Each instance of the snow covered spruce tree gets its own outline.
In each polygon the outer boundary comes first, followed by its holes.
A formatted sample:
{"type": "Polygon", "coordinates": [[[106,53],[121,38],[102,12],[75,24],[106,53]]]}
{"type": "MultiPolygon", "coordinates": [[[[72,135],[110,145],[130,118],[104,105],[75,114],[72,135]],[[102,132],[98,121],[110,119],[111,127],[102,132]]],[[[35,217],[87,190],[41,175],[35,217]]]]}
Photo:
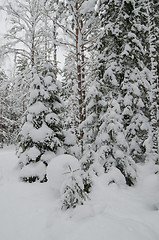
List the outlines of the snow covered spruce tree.
{"type": "Polygon", "coordinates": [[[122,114],[124,118],[124,125],[126,137],[128,141],[130,148],[130,154],[135,162],[145,162],[148,152],[146,146],[145,141],[147,141],[150,128],[149,115],[148,108],[149,104],[149,83],[146,78],[146,74],[144,74],[137,68],[133,70],[126,70],[124,75],[124,79],[122,85],[122,91],[123,95],[122,104],[122,114]]]}
{"type": "Polygon", "coordinates": [[[54,69],[52,64],[48,63],[42,65],[39,72],[33,71],[33,80],[30,87],[30,101],[25,114],[24,118],[24,122],[21,131],[19,135],[19,164],[21,168],[21,172],[20,175],[22,180],[25,181],[33,182],[37,180],[43,182],[47,180],[46,174],[45,170],[48,163],[54,155],[59,153],[63,153],[63,145],[64,137],[62,131],[62,127],[61,123],[60,114],[62,107],[61,101],[59,95],[59,86],[55,80],[54,69]]]}
{"type": "Polygon", "coordinates": [[[120,22],[120,29],[121,33],[119,34],[121,41],[123,38],[122,44],[122,48],[120,54],[120,61],[123,74],[121,81],[122,104],[121,105],[125,132],[130,148],[130,154],[135,161],[136,162],[141,162],[145,161],[146,157],[146,152],[145,141],[147,140],[150,127],[149,122],[149,116],[148,111],[149,107],[149,96],[150,86],[145,74],[144,74],[146,66],[145,65],[145,57],[147,52],[145,39],[144,38],[147,34],[147,28],[145,28],[145,19],[141,8],[142,2],[140,1],[131,1],[123,3],[121,13],[118,17],[120,22]]]}
{"type": "Polygon", "coordinates": [[[89,193],[93,184],[92,178],[93,180],[94,175],[98,175],[99,176],[104,171],[103,166],[99,164],[97,151],[98,147],[96,141],[99,132],[100,124],[100,120],[106,110],[105,100],[103,103],[103,100],[106,93],[105,92],[105,87],[106,86],[102,85],[101,79],[98,77],[99,71],[99,69],[97,69],[98,63],[98,52],[94,49],[90,55],[91,56],[89,64],[89,69],[87,75],[87,88],[85,101],[86,111],[86,117],[81,126],[83,130],[83,144],[84,142],[83,150],[83,154],[81,160],[80,158],[81,168],[83,171],[83,179],[85,187],[86,192],[89,193]]]}
{"type": "Polygon", "coordinates": [[[98,58],[98,75],[100,87],[102,90],[102,95],[100,100],[101,106],[98,123],[99,129],[95,142],[97,153],[99,157],[99,161],[107,172],[113,167],[118,168],[125,177],[127,185],[133,185],[136,175],[134,162],[129,155],[129,146],[127,142],[123,119],[122,114],[121,104],[122,100],[121,83],[123,82],[124,74],[126,67],[126,61],[123,65],[122,58],[122,53],[125,45],[125,41],[124,37],[126,37],[123,31],[124,19],[126,19],[122,15],[126,17],[128,13],[126,13],[125,8],[131,8],[131,2],[127,3],[126,1],[107,1],[103,0],[100,5],[99,12],[100,25],[101,33],[98,40],[96,48],[99,53],[98,58]]]}

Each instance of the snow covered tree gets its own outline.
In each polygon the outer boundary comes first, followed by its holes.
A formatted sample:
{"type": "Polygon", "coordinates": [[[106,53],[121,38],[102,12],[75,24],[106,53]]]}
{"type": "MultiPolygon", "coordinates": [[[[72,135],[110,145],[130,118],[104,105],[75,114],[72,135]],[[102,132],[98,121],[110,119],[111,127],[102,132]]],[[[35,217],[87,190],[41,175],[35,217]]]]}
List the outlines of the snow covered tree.
{"type": "MultiPolygon", "coordinates": [[[[19,114],[17,122],[21,120],[22,115],[25,111],[27,107],[29,100],[29,87],[33,80],[32,68],[36,69],[37,72],[41,71],[41,62],[43,62],[54,59],[51,56],[55,42],[53,39],[52,26],[52,21],[49,17],[50,12],[53,10],[48,3],[50,1],[36,0],[29,0],[25,1],[15,1],[17,2],[10,1],[6,3],[3,9],[8,15],[11,24],[7,34],[5,36],[6,41],[3,47],[2,51],[4,54],[13,53],[15,57],[15,72],[13,82],[13,89],[18,94],[19,100],[16,105],[19,110],[19,114]]],[[[55,74],[57,74],[57,69],[55,74]]],[[[54,66],[58,64],[54,64],[54,66]]]]}
{"type": "Polygon", "coordinates": [[[28,0],[24,1],[16,1],[15,3],[9,1],[3,9],[8,14],[11,26],[8,32],[5,36],[7,42],[4,46],[4,53],[13,52],[24,57],[24,58],[29,60],[28,63],[29,66],[34,66],[40,62],[38,61],[47,60],[51,60],[51,59],[55,62],[54,67],[57,67],[56,44],[56,37],[57,33],[56,28],[54,21],[52,21],[56,19],[56,11],[57,1],[53,1],[49,0],[50,1],[36,0],[28,0]],[[53,56],[51,56],[53,52],[53,56]]]}
{"type": "Polygon", "coordinates": [[[18,54],[23,56],[28,59],[29,59],[29,62],[30,66],[35,66],[39,53],[38,49],[39,49],[41,43],[42,37],[41,25],[43,27],[42,20],[40,4],[40,0],[32,1],[33,0],[28,0],[24,2],[20,1],[16,1],[15,5],[13,2],[8,2],[4,9],[10,17],[11,19],[11,27],[5,37],[8,39],[8,43],[5,46],[4,53],[11,52],[18,53],[18,54]]]}
{"type": "Polygon", "coordinates": [[[23,56],[19,55],[20,54],[15,54],[15,72],[13,78],[13,88],[14,94],[16,91],[16,94],[17,98],[21,101],[17,102],[17,107],[19,108],[19,112],[21,116],[21,118],[24,113],[28,104],[29,98],[29,88],[32,77],[31,69],[29,65],[29,60],[23,56]]]}
{"type": "Polygon", "coordinates": [[[62,114],[63,120],[64,118],[65,139],[65,144],[67,152],[67,153],[71,154],[75,156],[79,159],[80,157],[80,148],[78,140],[79,140],[78,121],[78,117],[77,119],[78,114],[78,110],[77,106],[78,106],[77,92],[76,71],[76,67],[74,55],[71,51],[66,57],[63,71],[62,88],[62,97],[64,105],[64,111],[62,114]],[[74,58],[74,63],[73,61],[74,58]]]}
{"type": "MultiPolygon", "coordinates": [[[[126,62],[122,61],[122,53],[126,45],[126,33],[130,26],[124,31],[124,27],[127,22],[127,26],[131,18],[131,13],[132,9],[131,2],[127,3],[126,1],[106,1],[101,1],[98,13],[100,22],[100,27],[101,31],[96,46],[96,50],[98,53],[98,57],[96,69],[96,76],[98,79],[98,91],[96,95],[100,96],[98,99],[98,106],[100,106],[98,112],[98,130],[94,144],[94,148],[99,156],[99,161],[107,173],[112,166],[114,166],[120,170],[124,176],[128,185],[132,185],[135,179],[135,166],[133,161],[129,155],[129,147],[127,142],[125,133],[121,107],[122,97],[121,87],[124,77],[124,73],[127,68],[126,62]]],[[[92,98],[89,104],[93,104],[94,98],[92,93],[92,98]]]]}
{"type": "Polygon", "coordinates": [[[124,128],[126,131],[126,135],[130,148],[130,154],[136,162],[145,161],[146,157],[146,152],[145,141],[148,137],[148,133],[150,128],[149,121],[148,111],[149,107],[149,92],[150,90],[148,81],[145,74],[143,74],[146,70],[145,60],[147,52],[147,43],[144,38],[147,34],[147,28],[145,28],[145,20],[142,5],[142,1],[129,1],[129,3],[124,3],[120,16],[121,39],[123,34],[122,50],[120,53],[120,62],[123,73],[123,78],[121,82],[122,101],[122,105],[124,128]]]}
{"type": "Polygon", "coordinates": [[[145,141],[147,140],[150,127],[148,114],[145,113],[145,109],[149,109],[147,108],[149,104],[145,100],[145,98],[148,102],[149,93],[149,88],[146,87],[150,85],[149,84],[146,79],[146,75],[145,74],[141,74],[141,72],[137,68],[133,70],[127,70],[124,75],[124,79],[122,83],[123,99],[122,107],[123,111],[122,114],[124,118],[124,126],[126,135],[130,148],[130,154],[136,163],[137,162],[144,162],[146,158],[146,154],[147,150],[146,151],[145,141]]]}
{"type": "Polygon", "coordinates": [[[62,78],[63,91],[62,95],[65,107],[64,117],[65,119],[65,127],[66,129],[70,129],[73,132],[77,139],[78,141],[77,124],[77,119],[78,111],[77,104],[78,104],[76,96],[77,91],[76,72],[76,68],[74,55],[71,51],[66,57],[63,72],[63,80],[62,78]],[[73,61],[74,58],[74,63],[73,61]]]}
{"type": "MultiPolygon", "coordinates": [[[[21,61],[27,63],[28,69],[36,66],[38,68],[39,63],[43,61],[48,61],[52,60],[51,55],[53,51],[53,47],[55,43],[52,32],[52,21],[49,17],[50,11],[54,12],[47,3],[50,1],[36,0],[26,0],[25,2],[21,1],[12,2],[8,2],[3,9],[8,14],[10,22],[10,28],[5,36],[6,42],[3,47],[3,54],[12,53],[16,54],[16,60],[22,59],[21,61]]],[[[56,63],[53,65],[57,65],[57,59],[55,59],[56,63]]]]}
{"type": "Polygon", "coordinates": [[[78,142],[81,148],[81,156],[83,151],[83,132],[81,124],[85,119],[86,112],[85,109],[85,101],[86,81],[87,75],[86,77],[87,62],[86,64],[87,47],[92,43],[94,35],[95,24],[94,19],[95,11],[95,7],[96,1],[86,1],[73,0],[69,1],[65,1],[66,3],[64,10],[65,10],[63,14],[65,21],[62,22],[61,27],[67,35],[68,40],[64,43],[67,45],[72,46],[72,52],[74,53],[74,57],[72,60],[75,58],[76,64],[76,83],[77,87],[75,95],[78,103],[76,107],[77,109],[76,122],[77,128],[78,142]]]}
{"type": "Polygon", "coordinates": [[[0,147],[3,147],[3,143],[5,142],[5,133],[6,129],[5,122],[6,124],[5,116],[6,112],[5,114],[6,109],[5,104],[7,100],[6,98],[6,94],[7,84],[8,86],[7,78],[3,70],[1,70],[0,73],[0,147]]]}
{"type": "Polygon", "coordinates": [[[27,98],[28,94],[29,86],[32,81],[31,68],[37,66],[37,62],[39,61],[40,54],[42,54],[43,36],[42,28],[43,26],[41,6],[41,0],[31,1],[33,0],[28,0],[26,1],[10,1],[5,4],[3,9],[7,14],[9,18],[10,22],[10,27],[5,37],[5,43],[2,50],[4,54],[14,54],[15,67],[14,82],[14,88],[17,87],[17,91],[19,95],[21,101],[22,111],[24,113],[26,106],[28,102],[27,98]]]}
{"type": "Polygon", "coordinates": [[[127,184],[131,186],[134,182],[136,177],[136,169],[135,164],[131,157],[129,155],[129,147],[125,137],[125,133],[122,122],[122,117],[121,113],[120,106],[117,101],[118,100],[112,100],[109,104],[106,112],[103,116],[103,122],[101,126],[100,127],[98,135],[96,139],[96,144],[97,142],[98,148],[97,153],[99,157],[99,161],[104,168],[106,173],[107,172],[113,167],[115,167],[119,169],[124,176],[127,184]]]}
{"type": "Polygon", "coordinates": [[[83,138],[84,144],[84,151],[86,151],[88,144],[88,148],[90,148],[90,144],[92,149],[92,150],[96,151],[97,149],[95,144],[94,143],[99,130],[100,123],[100,118],[102,115],[106,110],[106,106],[104,106],[103,98],[106,94],[105,90],[106,90],[104,85],[98,75],[99,75],[99,69],[97,68],[98,64],[98,51],[94,50],[92,50],[92,54],[90,54],[89,67],[87,75],[87,80],[88,80],[87,84],[87,88],[85,101],[86,111],[86,117],[85,119],[81,125],[83,129],[84,134],[83,138]]]}
{"type": "Polygon", "coordinates": [[[54,70],[53,66],[49,63],[42,65],[39,73],[33,70],[33,81],[30,87],[30,100],[29,105],[25,113],[23,126],[21,131],[19,135],[19,157],[20,159],[19,164],[22,169],[21,172],[21,178],[25,181],[32,182],[38,180],[41,182],[47,181],[45,169],[51,157],[58,153],[63,152],[63,144],[64,138],[62,130],[62,126],[60,117],[60,113],[62,109],[61,101],[59,95],[59,86],[55,80],[54,70]]]}
{"type": "Polygon", "coordinates": [[[95,176],[99,176],[103,174],[104,173],[104,169],[102,165],[101,165],[99,161],[98,152],[95,152],[92,148],[92,144],[88,145],[88,143],[83,153],[83,157],[80,160],[81,167],[82,173],[81,175],[83,180],[84,187],[84,191],[88,194],[91,192],[93,185],[95,176]]]}
{"type": "Polygon", "coordinates": [[[18,113],[17,109],[16,108],[16,96],[14,96],[13,92],[13,88],[11,80],[1,68],[0,73],[0,98],[1,102],[0,109],[0,139],[1,145],[5,144],[9,145],[10,144],[15,144],[16,142],[17,132],[19,127],[17,123],[18,113]]]}
{"type": "Polygon", "coordinates": [[[78,205],[83,205],[85,200],[87,199],[87,195],[85,191],[84,190],[84,185],[82,179],[82,178],[79,173],[75,172],[71,172],[72,171],[71,168],[70,168],[71,175],[64,184],[63,186],[62,195],[62,209],[65,210],[72,208],[74,208],[78,205]]]}
{"type": "Polygon", "coordinates": [[[98,52],[94,50],[92,52],[89,65],[89,69],[87,77],[88,81],[87,85],[87,89],[85,101],[86,111],[86,117],[81,126],[83,129],[83,133],[84,133],[83,137],[84,147],[83,155],[80,161],[81,163],[81,167],[84,172],[83,177],[85,185],[85,190],[86,188],[88,193],[91,189],[92,185],[92,181],[93,175],[99,175],[104,172],[104,168],[99,164],[97,150],[99,146],[98,145],[96,141],[97,136],[99,132],[100,125],[100,121],[107,107],[105,104],[105,99],[103,102],[103,96],[105,96],[105,87],[102,83],[101,78],[100,80],[98,76],[99,72],[99,69],[97,69],[98,63],[98,52]]]}
{"type": "Polygon", "coordinates": [[[159,109],[159,103],[158,99],[159,93],[159,83],[158,79],[159,79],[158,71],[158,67],[159,65],[157,61],[158,52],[157,51],[157,41],[156,32],[155,17],[154,19],[155,13],[155,1],[150,0],[146,1],[146,3],[148,20],[149,40],[149,54],[150,60],[151,80],[151,116],[152,136],[152,159],[157,163],[155,164],[159,164],[159,113],[158,115],[159,109]]]}

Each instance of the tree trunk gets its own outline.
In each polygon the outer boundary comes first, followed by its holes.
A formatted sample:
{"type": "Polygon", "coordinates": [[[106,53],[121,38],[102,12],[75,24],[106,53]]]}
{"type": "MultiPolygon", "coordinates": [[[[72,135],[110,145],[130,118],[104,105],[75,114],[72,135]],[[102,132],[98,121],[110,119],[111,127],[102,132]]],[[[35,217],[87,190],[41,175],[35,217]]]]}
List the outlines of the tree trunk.
{"type": "MultiPolygon", "coordinates": [[[[82,101],[84,105],[85,99],[85,65],[84,67],[85,63],[85,58],[84,45],[84,41],[83,36],[82,34],[82,38],[81,51],[81,60],[82,72],[81,76],[82,80],[82,101]]],[[[83,104],[83,120],[82,118],[83,122],[86,118],[86,108],[83,104]]],[[[83,20],[79,21],[81,22],[81,31],[82,33],[83,25],[83,20]]]]}
{"type": "MultiPolygon", "coordinates": [[[[79,113],[79,123],[80,125],[83,121],[83,108],[82,103],[83,105],[82,87],[82,82],[81,69],[80,48],[79,37],[80,31],[79,27],[78,10],[78,3],[77,1],[75,6],[76,12],[76,54],[77,70],[77,75],[78,91],[78,97],[79,113]]],[[[83,132],[80,128],[79,139],[81,146],[81,152],[83,152],[83,132]]]]}
{"type": "Polygon", "coordinates": [[[55,74],[55,79],[57,79],[57,46],[56,41],[57,43],[56,34],[56,20],[54,20],[53,23],[53,32],[54,46],[54,51],[53,49],[54,53],[53,51],[54,56],[54,60],[55,74]]]}
{"type": "Polygon", "coordinates": [[[77,123],[76,108],[76,105],[74,99],[75,94],[73,90],[74,86],[74,82],[72,78],[72,101],[73,115],[73,121],[74,133],[76,137],[76,144],[78,144],[78,138],[77,123]]]}

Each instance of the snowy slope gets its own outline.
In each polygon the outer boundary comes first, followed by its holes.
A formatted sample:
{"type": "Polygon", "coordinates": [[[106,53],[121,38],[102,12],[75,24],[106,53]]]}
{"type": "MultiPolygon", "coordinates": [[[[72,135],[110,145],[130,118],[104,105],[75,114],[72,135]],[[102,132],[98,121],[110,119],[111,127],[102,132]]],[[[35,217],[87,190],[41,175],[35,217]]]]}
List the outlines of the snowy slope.
{"type": "Polygon", "coordinates": [[[0,149],[0,240],[82,240],[101,240],[105,239],[112,240],[159,240],[159,213],[158,209],[159,203],[158,185],[156,185],[157,178],[150,175],[149,167],[140,167],[139,184],[134,188],[130,188],[124,187],[120,188],[115,185],[106,188],[103,183],[103,179],[98,179],[95,184],[94,190],[91,196],[91,200],[84,205],[70,211],[64,212],[60,211],[60,203],[58,198],[53,192],[48,183],[41,184],[37,183],[31,184],[19,182],[18,177],[18,170],[16,169],[17,159],[13,148],[0,149]]]}

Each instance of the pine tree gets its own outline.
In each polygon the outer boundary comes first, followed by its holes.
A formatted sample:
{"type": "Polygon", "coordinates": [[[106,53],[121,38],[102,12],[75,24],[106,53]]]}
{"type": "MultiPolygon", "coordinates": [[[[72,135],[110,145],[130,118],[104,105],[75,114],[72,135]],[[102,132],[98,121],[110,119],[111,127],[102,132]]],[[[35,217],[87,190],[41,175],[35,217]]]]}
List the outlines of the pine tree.
{"type": "Polygon", "coordinates": [[[24,122],[21,131],[19,135],[19,153],[21,172],[21,178],[25,181],[32,182],[38,180],[42,182],[46,181],[46,176],[45,169],[51,157],[56,154],[60,153],[62,151],[64,138],[62,131],[62,127],[61,123],[60,114],[62,107],[61,101],[59,95],[59,86],[55,80],[54,69],[52,65],[48,63],[49,64],[43,64],[39,73],[35,71],[33,73],[33,81],[30,87],[30,102],[24,117],[24,122]]]}

